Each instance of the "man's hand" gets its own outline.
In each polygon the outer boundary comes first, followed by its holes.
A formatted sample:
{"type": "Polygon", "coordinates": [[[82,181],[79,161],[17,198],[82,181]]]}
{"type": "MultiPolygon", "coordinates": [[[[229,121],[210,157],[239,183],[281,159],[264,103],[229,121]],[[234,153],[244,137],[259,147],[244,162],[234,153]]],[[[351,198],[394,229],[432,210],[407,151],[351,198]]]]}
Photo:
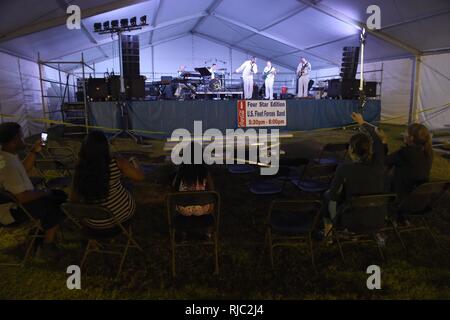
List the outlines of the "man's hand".
{"type": "Polygon", "coordinates": [[[353,120],[354,121],[358,123],[358,125],[363,125],[365,122],[362,115],[360,113],[352,112],[352,115],[351,116],[353,120]]]}
{"type": "Polygon", "coordinates": [[[38,140],[33,146],[31,149],[32,152],[39,153],[42,151],[42,141],[40,140],[38,140]]]}

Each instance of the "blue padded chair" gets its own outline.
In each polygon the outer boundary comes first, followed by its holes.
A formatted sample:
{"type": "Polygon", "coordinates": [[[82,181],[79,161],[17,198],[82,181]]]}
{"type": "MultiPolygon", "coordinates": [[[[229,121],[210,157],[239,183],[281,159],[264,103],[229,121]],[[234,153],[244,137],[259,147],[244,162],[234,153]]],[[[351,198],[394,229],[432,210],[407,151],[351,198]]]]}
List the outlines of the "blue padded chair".
{"type": "Polygon", "coordinates": [[[306,166],[300,178],[293,177],[289,180],[302,191],[308,193],[320,193],[324,192],[328,189],[338,164],[333,164],[319,165],[311,164],[306,166]]]}
{"type": "Polygon", "coordinates": [[[308,164],[308,159],[302,158],[295,158],[293,159],[280,159],[279,170],[275,176],[267,176],[267,178],[262,178],[258,180],[251,182],[249,186],[249,190],[254,194],[261,195],[269,195],[282,193],[284,189],[286,182],[298,176],[294,175],[291,169],[296,167],[305,166],[308,164]]]}
{"type": "Polygon", "coordinates": [[[229,172],[233,174],[246,174],[255,172],[255,170],[254,166],[246,164],[232,164],[227,166],[229,172]]]}
{"type": "Polygon", "coordinates": [[[283,186],[278,184],[273,181],[268,180],[266,181],[262,180],[264,181],[255,181],[250,183],[249,188],[250,192],[254,194],[261,195],[269,195],[281,193],[283,190],[283,186]]]}
{"type": "Polygon", "coordinates": [[[314,163],[322,165],[329,165],[342,163],[345,159],[347,154],[348,148],[348,143],[329,143],[324,146],[318,158],[314,159],[314,163]]]}

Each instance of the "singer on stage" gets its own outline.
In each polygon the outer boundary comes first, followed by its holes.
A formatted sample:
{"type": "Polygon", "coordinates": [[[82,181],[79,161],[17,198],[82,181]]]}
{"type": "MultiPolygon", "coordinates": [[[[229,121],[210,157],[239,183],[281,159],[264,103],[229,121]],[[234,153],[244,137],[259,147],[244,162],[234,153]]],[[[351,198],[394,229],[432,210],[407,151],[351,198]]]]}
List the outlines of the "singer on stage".
{"type": "Polygon", "coordinates": [[[242,76],[244,85],[244,98],[247,99],[252,99],[253,93],[253,74],[255,74],[258,72],[256,62],[256,57],[252,57],[251,59],[244,62],[236,71],[236,73],[238,73],[242,72],[242,76]]]}

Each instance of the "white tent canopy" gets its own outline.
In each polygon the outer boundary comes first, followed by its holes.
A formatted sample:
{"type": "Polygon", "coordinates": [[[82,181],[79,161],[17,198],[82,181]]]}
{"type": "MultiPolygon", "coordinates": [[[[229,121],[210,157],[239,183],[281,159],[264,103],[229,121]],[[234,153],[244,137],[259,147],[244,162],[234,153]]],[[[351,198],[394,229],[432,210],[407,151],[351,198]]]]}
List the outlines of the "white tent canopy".
{"type": "MultiPolygon", "coordinates": [[[[337,75],[343,46],[358,46],[360,30],[368,17],[366,10],[369,5],[376,4],[381,8],[381,31],[369,31],[365,58],[367,63],[374,63],[374,70],[381,66],[382,74],[375,79],[383,82],[382,99],[386,99],[388,106],[382,100],[384,116],[407,112],[412,104],[419,108],[438,107],[430,102],[444,105],[450,101],[448,90],[441,90],[437,98],[431,93],[424,94],[433,79],[445,88],[449,88],[450,42],[450,0],[438,0],[272,0],[101,0],[16,0],[0,2],[0,8],[3,18],[0,22],[0,51],[25,60],[37,61],[38,51],[42,60],[79,60],[82,52],[87,63],[96,63],[100,72],[117,66],[117,45],[110,35],[99,35],[93,32],[95,22],[147,15],[147,21],[150,26],[133,32],[139,34],[141,49],[141,72],[146,73],[157,73],[174,72],[179,65],[184,64],[193,67],[213,59],[226,63],[228,68],[234,69],[249,55],[271,60],[284,72],[291,72],[296,69],[300,56],[306,57],[311,63],[315,71],[326,70],[315,75],[337,75]],[[71,3],[81,7],[82,25],[80,30],[69,30],[66,26],[66,9],[71,3]],[[412,80],[418,74],[422,74],[427,80],[419,78],[420,86],[416,91],[412,80]],[[414,63],[416,56],[426,57],[419,60],[421,67],[414,63]],[[403,93],[390,92],[393,86],[403,93]],[[387,63],[399,59],[405,59],[400,63],[387,63]]],[[[66,65],[66,72],[78,66],[66,65]]],[[[450,118],[439,125],[450,124],[450,118]]]]}

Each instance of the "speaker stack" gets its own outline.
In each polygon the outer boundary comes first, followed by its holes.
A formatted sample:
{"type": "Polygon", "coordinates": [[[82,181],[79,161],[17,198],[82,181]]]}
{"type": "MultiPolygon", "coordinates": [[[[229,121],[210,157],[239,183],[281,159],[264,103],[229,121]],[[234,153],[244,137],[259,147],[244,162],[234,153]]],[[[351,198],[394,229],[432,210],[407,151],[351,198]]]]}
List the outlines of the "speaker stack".
{"type": "MultiPolygon", "coordinates": [[[[359,61],[360,47],[344,47],[342,56],[341,71],[340,73],[341,79],[328,80],[328,97],[334,98],[351,99],[356,99],[359,95],[359,80],[356,79],[356,75],[359,61]]],[[[376,92],[377,82],[365,82],[365,93],[367,97],[376,97],[376,92]]]]}

